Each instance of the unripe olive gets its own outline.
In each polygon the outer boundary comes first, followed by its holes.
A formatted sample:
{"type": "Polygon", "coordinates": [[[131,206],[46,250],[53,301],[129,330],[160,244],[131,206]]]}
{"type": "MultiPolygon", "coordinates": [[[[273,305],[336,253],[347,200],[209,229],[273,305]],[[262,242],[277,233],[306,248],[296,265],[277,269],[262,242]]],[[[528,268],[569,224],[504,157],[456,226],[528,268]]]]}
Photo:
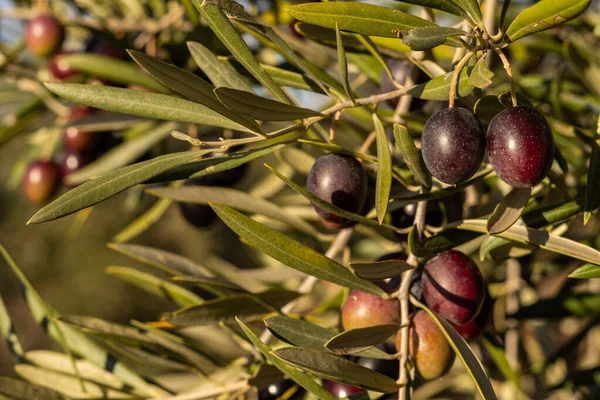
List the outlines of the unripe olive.
{"type": "MultiPolygon", "coordinates": [[[[350,293],[343,306],[341,316],[343,328],[347,330],[386,324],[400,324],[400,305],[398,299],[386,299],[376,295],[353,289],[350,293]]],[[[384,282],[377,282],[378,285],[383,288],[386,292],[390,293],[392,289],[389,285],[384,282]]]]}
{"type": "MultiPolygon", "coordinates": [[[[411,316],[410,322],[408,347],[410,356],[416,369],[417,374],[423,379],[428,380],[439,378],[449,371],[455,359],[455,353],[437,323],[424,310],[420,310],[411,316]]],[[[401,352],[401,340],[402,334],[400,330],[396,337],[396,349],[401,352]]]]}

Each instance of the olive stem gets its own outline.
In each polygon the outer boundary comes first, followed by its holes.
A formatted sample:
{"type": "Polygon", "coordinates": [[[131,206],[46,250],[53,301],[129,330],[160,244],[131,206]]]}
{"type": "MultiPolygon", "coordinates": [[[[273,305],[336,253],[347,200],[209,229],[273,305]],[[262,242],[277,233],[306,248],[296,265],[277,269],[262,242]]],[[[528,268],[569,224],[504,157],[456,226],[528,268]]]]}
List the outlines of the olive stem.
{"type": "Polygon", "coordinates": [[[453,108],[454,106],[457,89],[458,78],[462,69],[472,56],[481,50],[481,46],[477,46],[469,51],[456,65],[453,72],[450,90],[449,97],[449,108],[453,108]]]}
{"type": "Polygon", "coordinates": [[[513,77],[511,65],[507,58],[500,48],[494,45],[491,46],[498,55],[502,61],[508,77],[510,83],[511,99],[513,107],[515,107],[518,105],[517,100],[515,83],[513,77]]]}
{"type": "MultiPolygon", "coordinates": [[[[400,375],[397,383],[404,385],[399,390],[399,400],[405,400],[407,397],[408,378],[407,369],[409,333],[409,295],[410,283],[415,270],[418,266],[418,261],[416,255],[411,253],[407,259],[407,263],[415,268],[407,271],[402,274],[401,285],[398,294],[398,298],[400,302],[401,314],[401,348],[399,349],[400,357],[400,375]]],[[[423,233],[425,224],[426,208],[427,201],[422,201],[417,204],[415,216],[415,224],[419,238],[423,233]]]]}

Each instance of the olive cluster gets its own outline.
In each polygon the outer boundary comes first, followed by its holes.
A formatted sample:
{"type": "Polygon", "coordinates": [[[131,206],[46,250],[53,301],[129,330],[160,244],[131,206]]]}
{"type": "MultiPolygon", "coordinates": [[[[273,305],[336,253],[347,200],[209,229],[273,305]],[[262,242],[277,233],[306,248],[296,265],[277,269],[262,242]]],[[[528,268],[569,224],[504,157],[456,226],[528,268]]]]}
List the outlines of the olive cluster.
{"type": "MultiPolygon", "coordinates": [[[[32,203],[41,204],[49,200],[58,188],[63,178],[69,174],[81,168],[117,142],[113,136],[102,133],[92,132],[73,126],[67,127],[78,120],[99,111],[87,107],[76,106],[71,109],[66,119],[66,127],[62,134],[62,151],[54,160],[38,159],[30,162],[23,177],[22,189],[27,199],[32,203]]],[[[36,56],[47,59],[47,68],[56,80],[68,80],[78,75],[78,71],[71,68],[69,64],[60,58],[67,53],[62,47],[66,37],[65,27],[56,17],[50,14],[41,14],[31,19],[26,27],[25,40],[29,51],[36,56]]],[[[98,54],[115,58],[124,58],[125,52],[114,44],[93,36],[86,44],[85,52],[98,54]]]]}

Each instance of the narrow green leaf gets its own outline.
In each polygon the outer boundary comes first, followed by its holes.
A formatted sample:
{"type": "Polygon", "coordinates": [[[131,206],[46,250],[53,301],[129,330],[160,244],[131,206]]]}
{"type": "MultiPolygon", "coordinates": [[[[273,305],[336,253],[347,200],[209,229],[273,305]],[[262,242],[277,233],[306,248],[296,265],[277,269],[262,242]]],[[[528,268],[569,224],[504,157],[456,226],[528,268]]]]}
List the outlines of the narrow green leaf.
{"type": "Polygon", "coordinates": [[[264,64],[260,64],[273,78],[278,85],[325,94],[319,86],[315,82],[306,75],[280,68],[264,64]]]}
{"type": "Polygon", "coordinates": [[[485,55],[479,58],[472,71],[470,77],[472,83],[475,87],[483,89],[491,85],[494,74],[487,66],[486,59],[485,55]]]}
{"type": "Polygon", "coordinates": [[[287,121],[317,116],[322,116],[319,112],[304,108],[294,106],[274,100],[269,99],[247,92],[229,88],[221,87],[214,90],[215,94],[221,102],[234,111],[245,114],[262,121],[287,121]]]}
{"type": "MultiPolygon", "coordinates": [[[[306,321],[292,318],[281,315],[275,315],[264,320],[266,326],[276,337],[285,342],[300,347],[310,348],[317,351],[324,352],[328,351],[324,346],[326,342],[336,335],[334,331],[306,321]]],[[[372,347],[360,353],[361,356],[380,359],[393,359],[393,356],[389,355],[378,348],[372,347]]]]}
{"type": "Polygon", "coordinates": [[[330,339],[325,345],[327,349],[335,353],[342,355],[354,354],[365,350],[371,347],[379,345],[388,339],[400,329],[400,325],[389,324],[387,325],[380,325],[360,328],[344,331],[330,339]]]}
{"type": "Polygon", "coordinates": [[[387,224],[379,224],[378,221],[366,218],[360,215],[348,212],[328,202],[323,200],[309,192],[306,188],[295,183],[271,167],[267,165],[265,166],[283,181],[291,188],[299,194],[308,199],[312,203],[313,203],[329,212],[333,213],[347,219],[359,222],[367,225],[384,228],[395,231],[400,231],[400,229],[387,224]]]}
{"type": "Polygon", "coordinates": [[[585,279],[600,278],[600,266],[598,265],[588,263],[580,267],[579,267],[568,275],[569,278],[580,279],[585,279]]]}
{"type": "Polygon", "coordinates": [[[155,145],[167,137],[174,130],[179,126],[174,122],[165,122],[155,127],[147,132],[127,141],[122,144],[115,147],[104,154],[98,159],[67,175],[64,179],[68,185],[76,186],[92,178],[108,172],[125,166],[136,160],[155,145]]]}
{"type": "Polygon", "coordinates": [[[137,63],[156,79],[176,92],[186,97],[191,100],[199,103],[222,115],[227,118],[240,124],[255,132],[261,132],[258,124],[252,119],[238,113],[223,105],[215,95],[214,91],[215,87],[201,78],[185,70],[154,58],[142,53],[130,50],[129,53],[133,60],[137,63]]]}
{"type": "Polygon", "coordinates": [[[400,33],[400,39],[414,51],[419,51],[431,49],[444,44],[448,37],[455,36],[463,36],[467,33],[460,29],[448,27],[434,26],[425,26],[423,27],[418,27],[407,30],[400,33]]]}
{"type": "Polygon", "coordinates": [[[458,16],[466,17],[467,16],[466,12],[452,1],[444,0],[394,0],[397,1],[417,5],[424,7],[431,8],[439,10],[458,16]]]}
{"type": "Polygon", "coordinates": [[[192,162],[211,150],[176,153],[166,155],[118,169],[87,182],[71,190],[40,210],[29,220],[27,224],[33,224],[46,222],[60,218],[101,202],[127,189],[144,182],[157,175],[170,169],[192,162]]]}
{"type": "Polygon", "coordinates": [[[512,22],[506,31],[506,35],[510,41],[515,41],[531,34],[555,27],[575,18],[586,10],[590,4],[592,0],[542,0],[521,12],[512,22]]]}
{"type": "Polygon", "coordinates": [[[107,274],[116,276],[121,279],[130,283],[133,285],[157,296],[173,302],[182,306],[202,304],[204,300],[192,292],[182,287],[159,278],[153,275],[131,268],[125,267],[112,266],[106,268],[105,271],[107,274]]]}
{"type": "Polygon", "coordinates": [[[119,244],[109,243],[108,246],[111,249],[131,258],[155,267],[173,275],[178,275],[211,276],[210,272],[204,267],[187,258],[177,254],[154,248],[135,244],[117,243],[119,244]]]}
{"type": "Polygon", "coordinates": [[[189,41],[187,45],[192,57],[198,66],[208,77],[215,87],[228,87],[233,89],[242,90],[253,93],[249,84],[227,63],[222,61],[207,48],[199,43],[189,41]]]}
{"type": "Polygon", "coordinates": [[[463,10],[464,10],[467,15],[472,22],[480,27],[483,27],[482,15],[477,0],[452,0],[453,2],[463,10]]]}
{"type": "Polygon", "coordinates": [[[280,101],[286,103],[290,102],[285,94],[256,60],[248,46],[229,20],[224,14],[219,7],[214,4],[200,0],[192,0],[198,10],[211,29],[234,56],[256,79],[280,101]]]}
{"type": "Polygon", "coordinates": [[[223,116],[203,105],[168,95],[105,86],[78,84],[64,84],[46,83],[47,88],[52,92],[62,97],[75,102],[97,108],[150,118],[178,121],[219,127],[247,132],[252,132],[248,128],[223,116]]]}
{"type": "Polygon", "coordinates": [[[396,146],[402,156],[405,163],[413,173],[416,180],[427,188],[431,187],[431,176],[425,164],[420,150],[416,146],[408,130],[403,125],[395,124],[394,123],[393,130],[396,146]]]}
{"type": "Polygon", "coordinates": [[[166,198],[180,202],[203,204],[207,204],[212,203],[225,205],[243,211],[264,215],[278,221],[284,222],[293,227],[303,232],[312,236],[319,236],[320,234],[314,227],[303,220],[295,216],[290,214],[278,206],[268,201],[250,195],[241,191],[229,188],[202,186],[186,186],[179,188],[156,188],[147,190],[147,192],[155,196],[166,198]]]}
{"type": "MultiPolygon", "coordinates": [[[[409,90],[408,93],[414,97],[426,100],[434,100],[443,101],[448,100],[450,91],[453,72],[450,72],[435,78],[425,83],[417,85],[409,90]]],[[[459,74],[457,95],[461,97],[468,96],[474,88],[474,86],[470,79],[472,67],[464,67],[459,74]]]]}
{"type": "MultiPolygon", "coordinates": [[[[298,20],[312,24],[335,30],[337,22],[340,30],[362,34],[369,36],[378,36],[394,38],[399,37],[400,32],[417,27],[436,26],[436,24],[413,15],[389,8],[369,4],[341,2],[328,2],[326,3],[309,3],[292,6],[287,10],[290,15],[298,20]]],[[[448,44],[460,46],[460,41],[449,37],[448,44]]]]}
{"type": "MultiPolygon", "coordinates": [[[[514,225],[496,236],[513,241],[532,245],[554,252],[595,264],[600,264],[600,251],[594,249],[581,243],[542,231],[519,225],[514,225]]],[[[447,226],[471,231],[485,233],[487,232],[487,221],[474,219],[460,221],[447,226]]]]}
{"type": "Polygon", "coordinates": [[[377,157],[378,161],[376,183],[376,197],[375,201],[377,218],[381,225],[386,215],[389,202],[392,182],[392,161],[386,134],[383,125],[375,112],[373,114],[373,121],[376,133],[377,151],[377,157]]]}
{"type": "Polygon", "coordinates": [[[223,289],[226,289],[238,292],[245,292],[245,290],[239,286],[231,282],[222,279],[209,277],[189,276],[176,276],[172,278],[175,281],[190,283],[192,283],[202,287],[208,286],[209,287],[215,287],[223,289]]]}
{"type": "Polygon", "coordinates": [[[313,373],[324,378],[352,385],[361,388],[386,393],[390,393],[398,390],[401,386],[396,383],[393,379],[367,368],[361,366],[336,355],[319,352],[311,349],[290,347],[275,350],[275,355],[292,365],[296,367],[313,373]]]}
{"type": "Polygon", "coordinates": [[[356,277],[345,267],[327,257],[279,232],[257,222],[226,206],[216,205],[210,205],[213,209],[228,226],[249,244],[273,258],[291,267],[307,274],[342,286],[356,289],[383,296],[384,291],[372,283],[356,277]]]}
{"type": "Polygon", "coordinates": [[[0,397],[12,400],[65,400],[66,398],[60,393],[42,386],[9,377],[0,377],[0,397]]]}
{"type": "Polygon", "coordinates": [[[598,127],[595,138],[591,143],[592,149],[589,164],[586,189],[584,212],[584,224],[587,224],[600,207],[600,143],[599,145],[600,137],[600,116],[598,119],[598,127]]]}
{"type": "Polygon", "coordinates": [[[481,363],[472,351],[468,344],[454,328],[451,324],[444,319],[439,317],[432,311],[424,305],[413,299],[413,302],[419,307],[426,311],[430,316],[438,325],[441,329],[444,335],[464,365],[467,371],[473,380],[481,397],[485,400],[495,400],[496,396],[489,379],[481,363]]]}
{"type": "Polygon", "coordinates": [[[496,207],[488,219],[487,224],[487,230],[489,234],[497,234],[503,232],[515,224],[520,217],[531,195],[531,189],[529,188],[525,189],[513,188],[502,200],[496,207]]]}
{"type": "Polygon", "coordinates": [[[88,132],[102,132],[128,129],[147,121],[147,119],[125,114],[114,112],[106,112],[102,113],[93,113],[71,121],[64,125],[64,129],[75,128],[81,131],[88,132]]]}
{"type": "Polygon", "coordinates": [[[238,320],[237,321],[243,332],[263,356],[276,367],[286,375],[308,391],[312,393],[319,398],[325,400],[336,400],[333,396],[320,385],[307,375],[295,368],[291,367],[273,353],[272,349],[261,341],[259,337],[254,334],[251,329],[246,326],[242,321],[238,320]]]}
{"type": "Polygon", "coordinates": [[[408,270],[416,268],[402,260],[387,260],[383,261],[362,263],[350,263],[350,268],[356,276],[367,280],[376,281],[384,279],[393,278],[408,270]]]}
{"type": "Polygon", "coordinates": [[[297,292],[279,289],[274,289],[254,295],[246,294],[236,294],[207,301],[202,304],[197,306],[187,307],[168,315],[165,320],[177,326],[185,326],[208,325],[217,324],[221,322],[233,322],[237,318],[256,320],[267,314],[278,310],[286,304],[294,300],[301,295],[297,292]]]}
{"type": "Polygon", "coordinates": [[[340,75],[341,80],[345,91],[349,99],[355,99],[350,85],[348,73],[348,68],[346,56],[341,32],[339,28],[339,24],[336,22],[335,26],[336,36],[337,51],[338,61],[338,68],[340,75]]]}
{"type": "Polygon", "coordinates": [[[60,62],[66,63],[71,68],[77,71],[87,74],[119,84],[128,85],[139,85],[154,91],[167,94],[171,92],[167,87],[138,69],[133,63],[106,56],[100,54],[86,53],[75,53],[71,54],[59,55],[60,62]]]}

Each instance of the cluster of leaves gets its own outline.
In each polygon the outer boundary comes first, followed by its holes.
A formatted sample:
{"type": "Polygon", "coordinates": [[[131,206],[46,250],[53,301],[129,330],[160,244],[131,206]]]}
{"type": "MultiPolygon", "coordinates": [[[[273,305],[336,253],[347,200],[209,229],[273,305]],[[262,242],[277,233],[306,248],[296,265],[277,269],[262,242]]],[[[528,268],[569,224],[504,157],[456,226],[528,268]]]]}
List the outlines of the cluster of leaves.
{"type": "MultiPolygon", "coordinates": [[[[598,47],[597,13],[588,12],[574,24],[566,23],[586,11],[591,1],[545,0],[521,11],[505,0],[497,19],[500,33],[487,32],[477,0],[418,0],[398,2],[396,9],[356,2],[307,3],[291,6],[284,12],[298,20],[294,27],[304,38],[298,39],[281,25],[273,25],[231,0],[183,1],[191,24],[210,29],[232,56],[218,57],[206,43],[186,42],[195,67],[177,66],[134,50],[128,51],[133,62],[74,56],[70,60],[87,73],[119,83],[145,86],[149,91],[76,83],[49,83],[45,86],[60,98],[109,111],[98,125],[125,121],[122,113],[142,117],[144,122],[175,121],[179,130],[173,136],[197,147],[129,164],[168,135],[170,130],[139,136],[121,145],[77,175],[83,183],[38,211],[28,223],[45,223],[83,210],[138,185],[154,185],[146,191],[161,200],[118,235],[113,249],[155,268],[154,274],[126,267],[109,267],[106,272],[183,307],[156,322],[121,325],[91,317],[63,316],[44,302],[3,249],[3,255],[25,288],[24,293],[34,318],[67,352],[23,351],[6,309],[0,301],[0,329],[16,359],[15,371],[29,383],[7,378],[0,380],[0,395],[9,398],[147,398],[187,392],[191,398],[238,398],[287,377],[307,391],[307,398],[333,399],[316,379],[337,380],[368,390],[372,399],[398,390],[402,384],[341,357],[351,353],[382,359],[397,357],[375,348],[391,334],[390,325],[337,334],[336,326],[341,296],[350,288],[386,296],[372,281],[392,278],[415,266],[402,262],[372,263],[383,252],[400,249],[420,260],[455,247],[468,254],[479,253],[492,297],[512,302],[515,281],[507,283],[506,259],[518,260],[524,278],[516,281],[527,305],[510,310],[495,310],[497,333],[529,324],[530,319],[543,319],[552,332],[562,336],[561,318],[577,317],[577,331],[566,340],[551,340],[547,332],[523,333],[522,345],[528,352],[508,362],[498,341],[483,339],[480,348],[491,361],[484,366],[453,327],[416,301],[436,320],[464,365],[444,386],[434,382],[415,388],[429,394],[462,390],[450,384],[469,375],[482,398],[493,399],[504,383],[526,397],[594,386],[598,366],[580,371],[576,360],[573,373],[556,378],[546,371],[580,345],[597,322],[600,299],[595,283],[565,278],[600,278],[600,255],[595,240],[599,227],[593,218],[600,205],[600,158],[595,115],[600,113],[600,58],[589,49],[598,47]],[[449,99],[454,75],[460,104],[473,110],[483,124],[510,105],[509,82],[489,49],[508,49],[521,103],[533,104],[547,115],[556,140],[556,162],[549,177],[531,192],[510,192],[486,164],[470,181],[449,187],[431,178],[415,143],[426,119],[449,99]],[[220,219],[248,245],[266,256],[262,270],[242,270],[210,254],[200,264],[175,254],[126,242],[160,219],[172,201],[210,204],[220,219]],[[304,178],[316,157],[324,152],[344,153],[359,158],[375,181],[374,207],[365,216],[343,211],[306,191],[304,178]],[[320,252],[337,239],[319,228],[308,202],[357,223],[349,248],[353,263],[320,252]],[[219,187],[178,187],[177,181],[213,174],[253,162],[262,170],[249,192],[219,187]],[[441,228],[426,226],[423,236],[395,225],[393,214],[421,201],[441,204],[445,222],[441,228]],[[396,80],[388,65],[401,59],[412,78],[380,93],[381,76],[396,80]],[[216,144],[192,135],[198,126],[238,132],[216,144]],[[319,111],[299,106],[290,88],[310,92],[313,100],[327,103],[319,111]],[[460,69],[452,71],[453,55],[471,52],[477,39],[482,49],[460,69]],[[409,96],[422,102],[419,109],[390,108],[385,101],[409,96]],[[318,287],[305,297],[305,283],[317,280],[338,285],[318,287]],[[254,37],[261,48],[252,50],[242,34],[254,37]],[[549,280],[559,280],[559,291],[547,294],[549,280]],[[274,67],[265,54],[275,54],[284,61],[274,67]],[[276,167],[260,168],[265,157],[276,167]],[[553,343],[542,356],[541,343],[553,343]],[[542,382],[542,389],[533,389],[533,382],[542,382]]],[[[17,124],[0,131],[0,140],[17,134],[27,122],[16,112],[17,124]]]]}

